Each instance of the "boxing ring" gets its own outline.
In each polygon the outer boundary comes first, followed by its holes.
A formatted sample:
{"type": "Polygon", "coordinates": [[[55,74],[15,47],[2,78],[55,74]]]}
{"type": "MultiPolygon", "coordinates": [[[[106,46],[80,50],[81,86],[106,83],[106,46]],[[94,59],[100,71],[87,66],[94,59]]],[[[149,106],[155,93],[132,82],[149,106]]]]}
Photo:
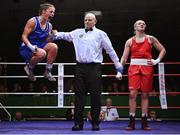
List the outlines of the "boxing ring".
{"type": "MultiPolygon", "coordinates": [[[[74,121],[66,121],[62,120],[58,121],[57,120],[53,121],[12,121],[11,111],[10,113],[8,109],[14,109],[18,108],[23,109],[62,109],[73,108],[73,106],[69,106],[64,104],[64,96],[72,96],[75,94],[71,92],[64,92],[64,78],[73,78],[75,75],[65,75],[65,66],[73,66],[77,63],[54,63],[54,68],[57,67],[57,75],[52,75],[57,78],[57,92],[50,92],[46,93],[42,92],[30,92],[32,93],[24,92],[0,92],[0,96],[30,96],[34,95],[47,96],[53,96],[57,102],[53,105],[6,105],[6,100],[2,103],[0,99],[0,108],[4,110],[8,116],[9,121],[0,121],[0,134],[59,134],[100,134],[105,134],[103,133],[110,134],[180,134],[180,130],[179,128],[180,122],[180,118],[176,120],[151,121],[149,121],[149,124],[152,129],[151,131],[146,131],[140,130],[140,122],[141,121],[137,120],[136,125],[136,130],[132,131],[127,131],[124,129],[127,125],[128,121],[125,119],[119,119],[118,121],[110,122],[101,122],[100,126],[101,130],[99,131],[91,131],[91,124],[85,121],[85,126],[83,131],[70,131],[74,121]]],[[[165,77],[179,77],[180,75],[179,73],[177,74],[174,73],[166,74],[164,70],[164,65],[179,65],[180,62],[166,62],[164,63],[159,63],[157,69],[158,67],[158,72],[153,75],[154,77],[158,77],[159,85],[159,92],[153,92],[152,94],[158,95],[160,101],[160,105],[152,105],[150,104],[149,108],[156,109],[161,109],[165,110],[170,109],[180,109],[180,105],[171,105],[173,104],[168,105],[167,95],[169,96],[180,95],[180,92],[166,92],[165,77]]],[[[27,79],[26,75],[4,75],[0,77],[0,79],[27,79]]],[[[102,95],[107,96],[121,96],[125,95],[127,96],[130,92],[102,92],[102,95]]],[[[9,66],[13,65],[24,66],[26,63],[6,62],[1,62],[0,65],[4,65],[9,66]]],[[[113,107],[120,109],[128,109],[128,106],[117,105],[113,107]]],[[[102,75],[103,78],[111,78],[116,76],[113,74],[102,75]]],[[[102,63],[103,66],[109,65],[113,65],[113,63],[102,63]]],[[[36,78],[43,78],[43,76],[37,74],[36,78]]],[[[45,65],[45,63],[40,63],[37,65],[45,65]]],[[[90,106],[86,105],[85,108],[90,108],[90,106]]],[[[128,75],[123,75],[124,79],[128,75]]],[[[141,108],[138,105],[137,108],[141,108]]]]}

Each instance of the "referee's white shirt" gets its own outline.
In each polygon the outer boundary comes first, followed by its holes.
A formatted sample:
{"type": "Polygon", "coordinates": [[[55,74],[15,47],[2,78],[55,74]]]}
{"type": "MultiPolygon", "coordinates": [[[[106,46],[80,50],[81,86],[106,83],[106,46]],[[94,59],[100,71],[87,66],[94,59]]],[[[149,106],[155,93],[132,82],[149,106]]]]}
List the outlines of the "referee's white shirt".
{"type": "Polygon", "coordinates": [[[98,63],[102,63],[103,59],[103,57],[102,50],[105,49],[106,53],[109,54],[109,55],[111,59],[114,63],[116,68],[118,68],[121,66],[119,62],[119,59],[115,51],[109,38],[105,32],[99,29],[94,26],[92,31],[85,32],[85,29],[81,28],[82,29],[77,29],[70,32],[59,32],[55,35],[59,38],[57,39],[61,39],[69,41],[69,42],[73,42],[75,48],[76,60],[77,62],[82,63],[92,63],[90,62],[98,63]]]}

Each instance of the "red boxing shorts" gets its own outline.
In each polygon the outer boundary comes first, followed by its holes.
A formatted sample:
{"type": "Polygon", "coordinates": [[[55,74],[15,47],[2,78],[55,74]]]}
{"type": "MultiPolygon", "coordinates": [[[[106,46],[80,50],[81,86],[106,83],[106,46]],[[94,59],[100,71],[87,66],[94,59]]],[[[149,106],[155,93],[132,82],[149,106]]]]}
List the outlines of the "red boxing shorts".
{"type": "Polygon", "coordinates": [[[141,65],[130,65],[129,69],[128,70],[128,84],[129,82],[128,86],[130,91],[132,90],[136,90],[140,89],[143,92],[148,93],[152,91],[153,79],[153,66],[141,65]]]}

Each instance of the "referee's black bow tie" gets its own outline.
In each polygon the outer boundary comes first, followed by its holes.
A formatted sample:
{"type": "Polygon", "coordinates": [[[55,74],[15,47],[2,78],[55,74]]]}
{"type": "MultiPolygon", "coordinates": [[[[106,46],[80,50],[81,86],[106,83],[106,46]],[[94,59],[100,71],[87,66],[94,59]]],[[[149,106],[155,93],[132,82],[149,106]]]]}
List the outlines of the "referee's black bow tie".
{"type": "Polygon", "coordinates": [[[94,29],[91,28],[87,29],[86,27],[85,32],[92,31],[94,29]]]}

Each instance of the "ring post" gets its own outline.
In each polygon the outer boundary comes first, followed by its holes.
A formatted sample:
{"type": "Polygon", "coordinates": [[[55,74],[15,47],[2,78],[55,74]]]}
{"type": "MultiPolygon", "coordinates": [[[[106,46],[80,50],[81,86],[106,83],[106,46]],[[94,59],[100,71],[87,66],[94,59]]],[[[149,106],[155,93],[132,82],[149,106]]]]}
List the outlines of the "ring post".
{"type": "Polygon", "coordinates": [[[159,63],[158,65],[159,79],[159,84],[160,96],[159,97],[162,110],[163,109],[167,109],[167,103],[166,94],[165,79],[164,67],[164,63],[159,63]]]}
{"type": "Polygon", "coordinates": [[[58,64],[58,107],[61,108],[64,106],[64,89],[63,91],[64,87],[63,85],[64,83],[64,79],[63,81],[64,77],[64,65],[62,64],[58,64]]]}

